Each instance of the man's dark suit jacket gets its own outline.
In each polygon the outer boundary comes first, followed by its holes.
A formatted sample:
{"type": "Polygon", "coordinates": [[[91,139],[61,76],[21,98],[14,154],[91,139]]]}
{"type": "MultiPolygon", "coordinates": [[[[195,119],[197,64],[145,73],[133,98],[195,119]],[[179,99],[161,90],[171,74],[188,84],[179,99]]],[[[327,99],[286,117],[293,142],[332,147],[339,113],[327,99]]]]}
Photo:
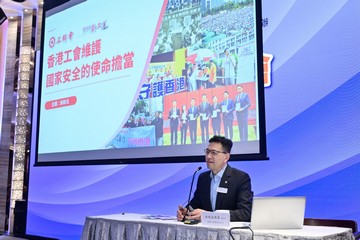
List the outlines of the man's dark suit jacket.
{"type": "MultiPolygon", "coordinates": [[[[227,193],[218,192],[216,202],[216,210],[230,210],[230,221],[240,221],[249,222],[251,218],[251,214],[253,193],[251,189],[251,181],[248,174],[240,170],[233,168],[228,165],[225,170],[220,183],[219,188],[227,189],[227,193]]],[[[207,171],[199,175],[197,186],[194,196],[190,202],[190,204],[194,209],[199,208],[208,211],[212,211],[210,196],[210,190],[211,182],[210,171],[207,171]]]]}

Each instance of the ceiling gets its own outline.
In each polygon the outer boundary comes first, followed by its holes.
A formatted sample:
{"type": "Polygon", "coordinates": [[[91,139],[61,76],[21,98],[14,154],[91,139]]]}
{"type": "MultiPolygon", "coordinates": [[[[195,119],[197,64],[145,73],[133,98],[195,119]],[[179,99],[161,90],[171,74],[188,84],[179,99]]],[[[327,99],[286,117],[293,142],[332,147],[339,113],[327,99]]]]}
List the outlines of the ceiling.
{"type": "Polygon", "coordinates": [[[19,16],[21,16],[22,15],[24,10],[27,9],[37,9],[40,4],[44,4],[43,3],[44,0],[26,0],[21,3],[19,3],[19,0],[16,1],[12,0],[0,0],[0,6],[5,13],[8,18],[19,16]]]}

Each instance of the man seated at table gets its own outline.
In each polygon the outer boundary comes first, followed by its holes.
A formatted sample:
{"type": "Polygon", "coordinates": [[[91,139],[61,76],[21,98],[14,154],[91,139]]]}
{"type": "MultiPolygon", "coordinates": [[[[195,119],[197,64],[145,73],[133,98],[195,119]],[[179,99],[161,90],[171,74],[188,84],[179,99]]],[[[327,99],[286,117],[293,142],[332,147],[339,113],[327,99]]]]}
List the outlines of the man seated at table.
{"type": "Polygon", "coordinates": [[[249,222],[251,217],[252,202],[253,194],[251,187],[251,180],[248,174],[240,170],[231,167],[228,163],[230,156],[231,149],[233,144],[231,140],[221,136],[213,136],[209,141],[208,147],[205,150],[205,158],[207,166],[210,170],[202,173],[199,176],[197,184],[197,188],[192,199],[189,204],[194,211],[188,211],[187,208],[180,206],[177,211],[177,220],[180,221],[187,219],[201,220],[201,213],[204,211],[229,210],[230,214],[230,221],[240,221],[249,222]]]}

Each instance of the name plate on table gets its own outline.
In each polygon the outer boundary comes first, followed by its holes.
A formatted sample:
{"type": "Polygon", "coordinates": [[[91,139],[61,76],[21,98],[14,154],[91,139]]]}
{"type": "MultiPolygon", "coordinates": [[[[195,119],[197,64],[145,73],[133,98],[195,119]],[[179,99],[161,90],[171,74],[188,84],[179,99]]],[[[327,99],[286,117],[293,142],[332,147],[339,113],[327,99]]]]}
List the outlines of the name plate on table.
{"type": "Polygon", "coordinates": [[[218,210],[214,212],[203,212],[201,217],[202,221],[201,221],[203,225],[219,227],[226,227],[230,226],[230,214],[228,210],[218,210]]]}

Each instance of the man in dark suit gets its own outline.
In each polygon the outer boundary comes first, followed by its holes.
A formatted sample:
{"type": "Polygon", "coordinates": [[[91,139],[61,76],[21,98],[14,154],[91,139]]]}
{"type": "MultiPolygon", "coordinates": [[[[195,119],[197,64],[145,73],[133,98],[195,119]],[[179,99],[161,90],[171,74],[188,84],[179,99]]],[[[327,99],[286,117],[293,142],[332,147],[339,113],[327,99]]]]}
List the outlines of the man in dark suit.
{"type": "Polygon", "coordinates": [[[213,123],[211,123],[213,131],[213,135],[220,135],[221,127],[221,115],[220,117],[221,109],[221,104],[218,103],[218,100],[216,96],[213,96],[213,102],[211,110],[212,110],[211,121],[213,123]]]}
{"type": "Polygon", "coordinates": [[[233,144],[231,140],[221,136],[215,136],[209,140],[209,144],[205,151],[206,164],[210,171],[203,172],[199,176],[197,184],[197,188],[189,205],[195,210],[189,211],[180,205],[177,214],[177,219],[181,222],[184,218],[188,219],[201,220],[201,213],[204,211],[229,210],[231,221],[242,221],[249,222],[251,218],[252,201],[253,195],[251,184],[251,180],[248,174],[240,170],[233,168],[228,165],[228,161],[230,158],[230,152],[233,144]]]}
{"type": "Polygon", "coordinates": [[[232,141],[233,135],[233,118],[234,120],[233,112],[235,108],[235,106],[234,101],[229,98],[229,94],[226,90],[224,93],[224,99],[222,103],[222,107],[223,119],[224,129],[225,137],[230,138],[232,141]]]}
{"type": "Polygon", "coordinates": [[[248,94],[244,92],[243,93],[243,89],[241,85],[237,85],[237,91],[238,93],[235,98],[235,106],[236,114],[238,125],[240,141],[247,141],[248,139],[248,108],[251,106],[248,94]]]}
{"type": "Polygon", "coordinates": [[[163,144],[163,118],[160,116],[161,112],[159,111],[158,110],[155,114],[155,118],[153,120],[151,124],[155,126],[156,145],[157,146],[162,146],[163,144]]]}
{"type": "Polygon", "coordinates": [[[197,119],[199,115],[199,110],[197,106],[195,106],[195,100],[193,97],[191,100],[191,105],[188,110],[189,127],[191,144],[196,144],[197,134],[197,119]]]}
{"type": "Polygon", "coordinates": [[[202,98],[202,102],[199,106],[200,122],[201,131],[202,137],[202,143],[204,143],[208,142],[209,138],[209,119],[211,115],[211,106],[207,99],[207,95],[203,93],[202,98]]]}
{"type": "Polygon", "coordinates": [[[178,127],[179,124],[180,110],[181,109],[177,108],[177,103],[175,99],[172,104],[172,107],[169,112],[168,117],[170,120],[171,141],[171,145],[177,145],[178,127]]]}

